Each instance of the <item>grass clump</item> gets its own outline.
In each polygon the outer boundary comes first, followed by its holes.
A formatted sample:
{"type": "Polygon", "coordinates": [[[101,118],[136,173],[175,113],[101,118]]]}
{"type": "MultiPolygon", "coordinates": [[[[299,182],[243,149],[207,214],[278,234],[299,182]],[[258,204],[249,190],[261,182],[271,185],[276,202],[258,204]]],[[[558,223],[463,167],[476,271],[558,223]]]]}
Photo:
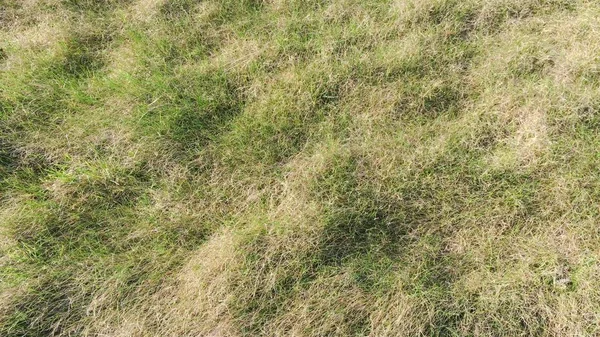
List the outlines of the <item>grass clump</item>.
{"type": "Polygon", "coordinates": [[[600,22],[596,2],[554,0],[258,1],[118,0],[0,1],[0,256],[0,336],[593,336],[599,334],[598,233],[598,137],[600,22]]]}

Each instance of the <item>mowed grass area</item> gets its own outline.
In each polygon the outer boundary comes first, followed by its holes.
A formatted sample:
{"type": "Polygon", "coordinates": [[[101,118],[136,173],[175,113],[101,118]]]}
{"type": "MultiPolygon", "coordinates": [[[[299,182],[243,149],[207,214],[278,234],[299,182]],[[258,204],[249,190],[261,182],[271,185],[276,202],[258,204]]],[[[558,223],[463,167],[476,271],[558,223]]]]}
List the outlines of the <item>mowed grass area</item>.
{"type": "Polygon", "coordinates": [[[551,336],[597,336],[600,331],[600,2],[587,0],[0,0],[0,336],[551,336]]]}

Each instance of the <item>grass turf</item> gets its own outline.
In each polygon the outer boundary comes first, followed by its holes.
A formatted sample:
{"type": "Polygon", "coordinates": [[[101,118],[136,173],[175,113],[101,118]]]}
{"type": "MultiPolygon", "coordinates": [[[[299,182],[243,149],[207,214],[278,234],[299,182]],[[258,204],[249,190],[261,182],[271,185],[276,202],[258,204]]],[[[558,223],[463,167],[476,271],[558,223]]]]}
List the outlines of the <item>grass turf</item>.
{"type": "Polygon", "coordinates": [[[590,0],[268,0],[0,0],[0,336],[592,336],[600,333],[599,133],[600,85],[600,5],[590,0]]]}

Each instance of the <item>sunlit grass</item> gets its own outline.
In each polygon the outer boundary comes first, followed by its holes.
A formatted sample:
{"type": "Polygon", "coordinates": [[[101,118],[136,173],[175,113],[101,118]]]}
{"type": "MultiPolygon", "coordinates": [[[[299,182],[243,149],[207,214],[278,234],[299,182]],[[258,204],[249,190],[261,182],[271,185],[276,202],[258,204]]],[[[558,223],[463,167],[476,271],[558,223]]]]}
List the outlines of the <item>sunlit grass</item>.
{"type": "Polygon", "coordinates": [[[600,331],[598,204],[600,200],[598,114],[600,103],[600,8],[594,1],[526,0],[229,1],[155,0],[0,0],[0,336],[596,336],[600,331]]]}

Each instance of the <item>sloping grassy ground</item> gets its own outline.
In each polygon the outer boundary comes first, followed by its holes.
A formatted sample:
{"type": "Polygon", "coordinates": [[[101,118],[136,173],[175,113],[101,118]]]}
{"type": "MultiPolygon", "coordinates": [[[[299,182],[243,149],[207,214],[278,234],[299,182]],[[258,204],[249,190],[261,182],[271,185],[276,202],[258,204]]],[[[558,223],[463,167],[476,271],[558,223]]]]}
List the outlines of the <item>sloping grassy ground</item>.
{"type": "Polygon", "coordinates": [[[0,0],[0,336],[592,336],[600,334],[600,5],[591,0],[212,0],[0,0]]]}

